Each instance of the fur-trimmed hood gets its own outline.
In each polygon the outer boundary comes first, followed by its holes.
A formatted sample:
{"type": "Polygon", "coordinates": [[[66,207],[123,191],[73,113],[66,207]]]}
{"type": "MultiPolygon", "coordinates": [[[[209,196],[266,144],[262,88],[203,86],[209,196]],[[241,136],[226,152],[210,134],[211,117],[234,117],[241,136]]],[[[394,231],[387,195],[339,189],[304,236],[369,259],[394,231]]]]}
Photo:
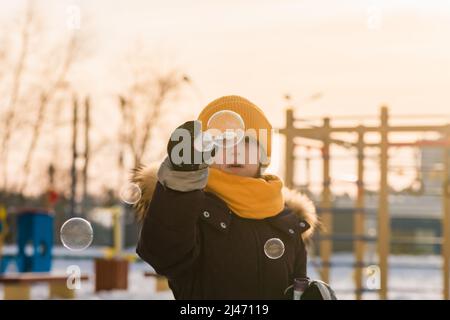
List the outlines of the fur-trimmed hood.
{"type": "MultiPolygon", "coordinates": [[[[141,198],[134,206],[137,217],[140,222],[143,219],[146,213],[154,192],[158,180],[157,173],[160,163],[153,163],[148,166],[139,166],[133,170],[131,180],[140,187],[142,194],[141,198]]],[[[310,238],[316,228],[320,226],[320,225],[313,202],[303,193],[284,187],[283,190],[283,194],[286,206],[289,208],[303,220],[305,220],[311,227],[303,234],[303,238],[306,239],[310,238]]]]}

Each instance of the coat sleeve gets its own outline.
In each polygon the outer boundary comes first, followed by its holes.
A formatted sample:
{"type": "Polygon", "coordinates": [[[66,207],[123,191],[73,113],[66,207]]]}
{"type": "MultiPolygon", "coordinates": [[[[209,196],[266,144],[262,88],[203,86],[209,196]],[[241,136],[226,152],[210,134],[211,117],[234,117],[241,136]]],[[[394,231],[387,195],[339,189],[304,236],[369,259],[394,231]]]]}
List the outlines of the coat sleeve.
{"type": "MultiPolygon", "coordinates": [[[[193,267],[200,253],[201,242],[198,227],[198,220],[204,201],[204,193],[201,188],[185,191],[175,190],[169,187],[173,181],[172,177],[168,180],[161,179],[160,169],[158,182],[143,222],[136,251],[139,256],[153,267],[157,273],[165,276],[170,279],[175,278],[181,275],[186,271],[193,267]]],[[[177,177],[179,184],[183,179],[177,177]]]]}
{"type": "Polygon", "coordinates": [[[143,222],[137,248],[137,254],[154,268],[156,272],[169,278],[174,278],[182,273],[193,265],[199,255],[200,249],[200,242],[197,223],[200,210],[200,206],[203,201],[203,192],[199,190],[187,192],[176,191],[164,186],[158,182],[151,202],[143,222]]]}
{"type": "Polygon", "coordinates": [[[294,274],[294,278],[306,278],[307,276],[307,254],[306,247],[302,238],[303,237],[299,237],[299,239],[296,256],[295,261],[294,274]]]}
{"type": "Polygon", "coordinates": [[[289,300],[293,300],[293,282],[295,278],[308,278],[307,273],[307,254],[306,247],[303,240],[301,236],[300,236],[297,244],[293,276],[292,280],[292,284],[285,289],[284,294],[284,299],[289,300]]]}

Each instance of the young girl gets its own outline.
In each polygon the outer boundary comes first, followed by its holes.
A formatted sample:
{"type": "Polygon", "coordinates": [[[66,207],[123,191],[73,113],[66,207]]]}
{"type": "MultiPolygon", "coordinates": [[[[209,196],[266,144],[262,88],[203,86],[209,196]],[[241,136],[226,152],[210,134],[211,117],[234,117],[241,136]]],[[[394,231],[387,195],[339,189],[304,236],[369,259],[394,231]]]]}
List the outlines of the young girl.
{"type": "MultiPolygon", "coordinates": [[[[257,146],[259,163],[252,163],[247,155],[242,161],[237,161],[239,151],[237,146],[232,147],[232,161],[217,161],[209,166],[205,163],[198,164],[178,163],[172,157],[173,141],[169,142],[168,155],[156,172],[155,168],[136,168],[133,179],[142,189],[142,197],[136,207],[143,223],[137,250],[138,255],[153,267],[157,273],[166,276],[176,299],[293,299],[285,293],[287,288],[293,284],[294,278],[306,278],[307,255],[304,242],[312,233],[317,224],[314,205],[306,196],[284,188],[280,179],[276,175],[263,175],[264,166],[270,162],[271,125],[260,109],[248,100],[238,96],[225,96],[210,102],[198,117],[204,131],[211,116],[219,111],[228,110],[238,113],[244,121],[245,129],[266,130],[268,138],[263,142],[258,136],[247,136],[242,142],[248,155],[253,146],[257,146]]],[[[189,122],[180,127],[191,130],[194,122],[189,122]]]]}

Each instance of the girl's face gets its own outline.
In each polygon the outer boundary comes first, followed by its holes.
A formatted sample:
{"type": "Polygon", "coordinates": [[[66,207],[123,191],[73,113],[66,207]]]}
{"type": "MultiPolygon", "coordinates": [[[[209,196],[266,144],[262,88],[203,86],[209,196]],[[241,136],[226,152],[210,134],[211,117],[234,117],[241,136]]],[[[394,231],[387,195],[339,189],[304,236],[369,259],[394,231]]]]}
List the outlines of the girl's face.
{"type": "Polygon", "coordinates": [[[233,147],[221,148],[215,156],[215,160],[211,167],[218,169],[230,174],[246,177],[258,177],[260,169],[260,160],[257,143],[243,138],[243,141],[233,147]]]}

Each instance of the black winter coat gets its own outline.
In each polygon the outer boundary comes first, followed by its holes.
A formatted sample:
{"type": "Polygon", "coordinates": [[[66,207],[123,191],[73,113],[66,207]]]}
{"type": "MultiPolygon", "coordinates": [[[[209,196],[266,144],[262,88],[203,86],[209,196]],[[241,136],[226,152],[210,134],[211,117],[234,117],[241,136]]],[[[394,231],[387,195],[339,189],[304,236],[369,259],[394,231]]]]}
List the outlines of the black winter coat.
{"type": "Polygon", "coordinates": [[[317,221],[313,205],[304,195],[287,191],[286,208],[276,216],[260,220],[242,218],[231,212],[225,203],[213,194],[198,190],[183,192],[172,190],[156,181],[153,169],[141,169],[136,172],[134,179],[142,188],[144,195],[137,207],[143,222],[137,249],[138,255],[153,267],[157,273],[166,276],[176,299],[293,299],[283,293],[292,284],[295,277],[307,277],[306,269],[307,255],[304,242],[305,236],[309,236],[317,221]],[[272,238],[280,239],[275,241],[278,246],[276,252],[283,252],[280,248],[284,245],[284,253],[277,259],[271,258],[264,249],[266,242],[272,238]]]}

